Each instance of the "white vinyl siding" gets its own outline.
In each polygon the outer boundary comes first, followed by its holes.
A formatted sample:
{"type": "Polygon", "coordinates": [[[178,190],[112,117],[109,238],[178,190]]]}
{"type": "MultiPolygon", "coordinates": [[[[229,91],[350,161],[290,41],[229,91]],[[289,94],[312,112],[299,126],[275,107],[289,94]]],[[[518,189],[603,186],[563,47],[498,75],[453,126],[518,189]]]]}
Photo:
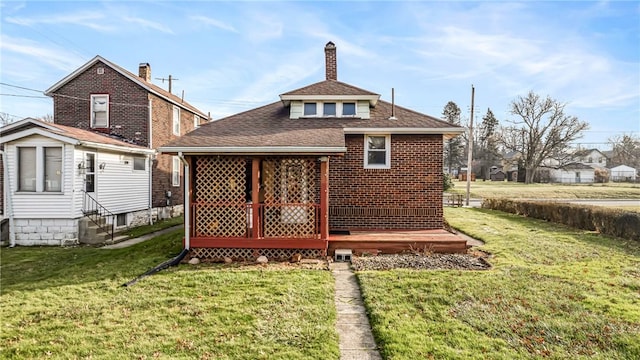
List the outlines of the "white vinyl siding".
{"type": "Polygon", "coordinates": [[[391,166],[391,135],[364,135],[364,168],[371,169],[389,169],[391,166]]]}
{"type": "Polygon", "coordinates": [[[179,136],[180,134],[180,108],[174,105],[173,107],[172,116],[172,124],[173,134],[179,136]]]}
{"type": "MultiPolygon", "coordinates": [[[[145,166],[145,170],[133,171],[133,163],[136,158],[129,154],[126,155],[119,153],[100,150],[96,153],[96,162],[99,164],[104,164],[104,169],[96,171],[96,191],[95,196],[97,201],[112,213],[116,214],[125,213],[147,209],[149,202],[149,175],[148,166],[145,166]]],[[[139,157],[146,163],[146,157],[142,158],[143,155],[133,155],[139,157]]]]}
{"type": "Polygon", "coordinates": [[[369,119],[370,117],[370,113],[369,102],[367,101],[358,101],[357,104],[357,117],[364,119],[369,119]]]}
{"type": "Polygon", "coordinates": [[[180,170],[181,166],[180,160],[177,156],[173,156],[172,159],[172,186],[177,187],[181,186],[180,185],[180,170]]]}
{"type": "Polygon", "coordinates": [[[91,128],[109,128],[109,95],[105,94],[97,94],[95,95],[91,95],[91,128]]]}
{"type": "Polygon", "coordinates": [[[72,205],[74,195],[72,179],[75,173],[73,154],[73,147],[52,139],[38,135],[34,135],[5,144],[8,160],[6,164],[10,179],[6,180],[7,191],[11,191],[12,197],[13,214],[16,219],[43,218],[56,219],[73,218],[74,209],[72,205]],[[18,191],[18,149],[26,147],[36,148],[36,166],[36,192],[30,192],[18,191]],[[45,167],[44,148],[57,148],[61,150],[62,160],[60,165],[61,173],[60,191],[45,192],[45,167]],[[37,155],[38,150],[40,150],[40,156],[37,155]]]}

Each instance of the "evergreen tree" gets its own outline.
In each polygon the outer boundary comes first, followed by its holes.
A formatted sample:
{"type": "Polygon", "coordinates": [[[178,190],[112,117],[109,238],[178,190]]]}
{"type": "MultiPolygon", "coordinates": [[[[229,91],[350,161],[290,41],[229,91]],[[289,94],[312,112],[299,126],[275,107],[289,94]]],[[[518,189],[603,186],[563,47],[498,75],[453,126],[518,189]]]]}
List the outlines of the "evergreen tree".
{"type": "MultiPolygon", "coordinates": [[[[444,148],[444,162],[448,167],[449,174],[453,174],[453,170],[454,168],[458,169],[462,162],[464,146],[460,137],[456,137],[446,141],[444,148]]],[[[449,101],[445,106],[442,114],[444,120],[454,125],[460,125],[460,120],[461,110],[455,102],[449,101]]]]}

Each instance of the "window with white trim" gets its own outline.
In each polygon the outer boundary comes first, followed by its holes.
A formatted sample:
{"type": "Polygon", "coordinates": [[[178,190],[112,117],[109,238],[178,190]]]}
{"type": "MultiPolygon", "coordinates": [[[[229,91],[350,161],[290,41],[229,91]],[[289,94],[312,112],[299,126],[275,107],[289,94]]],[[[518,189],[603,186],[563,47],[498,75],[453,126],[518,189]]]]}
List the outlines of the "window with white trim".
{"type": "Polygon", "coordinates": [[[334,102],[327,102],[323,103],[323,116],[328,117],[335,117],[337,114],[336,103],[334,102]]]}
{"type": "Polygon", "coordinates": [[[317,114],[317,105],[314,101],[313,103],[304,103],[303,115],[306,116],[316,116],[317,114]]]}
{"type": "Polygon", "coordinates": [[[36,147],[18,147],[18,191],[36,192],[36,147]]]}
{"type": "Polygon", "coordinates": [[[180,186],[180,173],[181,163],[179,157],[173,155],[172,160],[172,186],[176,187],[180,186]]]}
{"type": "Polygon", "coordinates": [[[355,116],[356,114],[356,103],[354,102],[345,102],[343,103],[342,104],[342,116],[355,116]]]}
{"type": "Polygon", "coordinates": [[[174,105],[173,107],[172,124],[173,134],[179,136],[180,134],[180,108],[174,105]]]}
{"type": "Polygon", "coordinates": [[[200,127],[200,117],[196,114],[194,114],[194,129],[196,129],[200,127]]]}
{"type": "Polygon", "coordinates": [[[91,95],[91,128],[109,128],[109,94],[97,94],[95,95],[91,95]]]}
{"type": "Polygon", "coordinates": [[[133,160],[133,170],[138,171],[142,171],[146,170],[146,158],[142,157],[134,157],[133,160]]]}
{"type": "Polygon", "coordinates": [[[389,169],[391,166],[391,135],[364,135],[364,168],[371,169],[389,169]]]}
{"type": "Polygon", "coordinates": [[[18,191],[23,192],[62,192],[62,161],[63,147],[48,147],[38,146],[36,147],[17,147],[18,159],[17,160],[18,176],[18,191]]]}

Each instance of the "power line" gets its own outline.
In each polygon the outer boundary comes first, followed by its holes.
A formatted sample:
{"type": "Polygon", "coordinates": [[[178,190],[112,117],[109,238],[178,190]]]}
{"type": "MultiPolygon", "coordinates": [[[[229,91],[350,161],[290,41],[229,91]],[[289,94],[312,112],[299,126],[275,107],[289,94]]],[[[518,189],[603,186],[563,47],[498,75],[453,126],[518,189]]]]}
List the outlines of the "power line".
{"type": "Polygon", "coordinates": [[[49,97],[45,96],[41,96],[29,95],[16,94],[0,93],[0,96],[20,97],[29,98],[36,98],[45,99],[49,97]]]}

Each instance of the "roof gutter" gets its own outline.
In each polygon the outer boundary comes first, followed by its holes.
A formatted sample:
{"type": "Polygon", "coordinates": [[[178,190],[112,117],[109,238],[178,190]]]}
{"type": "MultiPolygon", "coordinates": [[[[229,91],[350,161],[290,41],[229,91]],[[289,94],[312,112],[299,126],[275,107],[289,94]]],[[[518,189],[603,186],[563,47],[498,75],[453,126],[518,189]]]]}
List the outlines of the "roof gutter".
{"type": "Polygon", "coordinates": [[[121,152],[130,153],[135,153],[149,155],[154,154],[156,150],[144,148],[130,148],[122,146],[99,143],[87,141],[80,141],[79,144],[88,147],[110,150],[121,152]]]}
{"type": "Polygon", "coordinates": [[[347,151],[346,147],[303,147],[281,146],[239,147],[175,147],[168,146],[158,148],[159,153],[175,153],[204,154],[232,154],[255,155],[268,153],[269,154],[296,154],[317,155],[331,153],[344,153],[347,151]]]}

